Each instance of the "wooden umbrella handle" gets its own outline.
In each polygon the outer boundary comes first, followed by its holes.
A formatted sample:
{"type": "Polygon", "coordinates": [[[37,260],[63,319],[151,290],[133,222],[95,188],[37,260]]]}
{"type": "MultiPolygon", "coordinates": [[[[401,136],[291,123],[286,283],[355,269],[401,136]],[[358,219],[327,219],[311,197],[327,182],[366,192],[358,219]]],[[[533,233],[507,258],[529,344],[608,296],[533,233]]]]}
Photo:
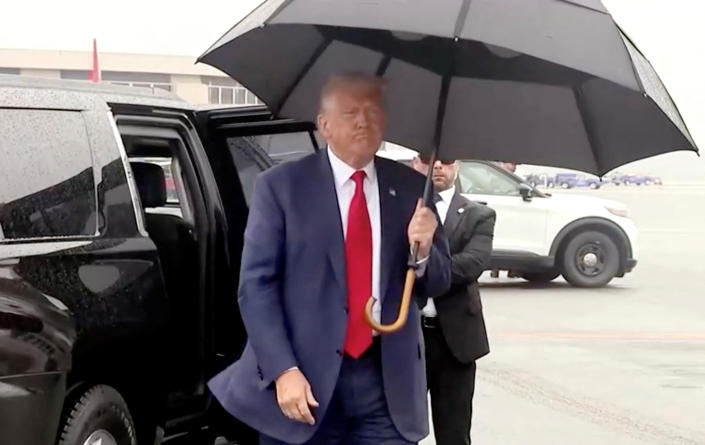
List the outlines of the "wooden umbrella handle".
{"type": "Polygon", "coordinates": [[[375,300],[372,296],[367,302],[365,310],[365,318],[367,322],[373,329],[381,334],[386,334],[395,332],[402,328],[407,321],[411,300],[414,285],[416,277],[415,269],[410,267],[407,271],[406,278],[397,319],[392,324],[386,325],[381,324],[375,321],[373,317],[373,307],[375,300]]]}

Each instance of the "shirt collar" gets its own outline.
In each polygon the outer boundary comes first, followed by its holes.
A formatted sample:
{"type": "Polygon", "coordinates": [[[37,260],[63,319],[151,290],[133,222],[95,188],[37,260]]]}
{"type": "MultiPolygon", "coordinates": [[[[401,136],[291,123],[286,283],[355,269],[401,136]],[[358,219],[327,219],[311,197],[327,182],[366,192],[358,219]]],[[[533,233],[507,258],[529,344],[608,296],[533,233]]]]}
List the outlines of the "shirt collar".
{"type": "MultiPolygon", "coordinates": [[[[327,152],[332,169],[336,187],[340,187],[347,181],[351,179],[351,177],[357,170],[347,164],[342,160],[328,147],[327,152]]],[[[361,169],[366,173],[367,179],[371,182],[376,181],[376,170],[374,164],[374,159],[361,169]]]]}
{"type": "Polygon", "coordinates": [[[443,201],[444,202],[448,204],[451,202],[456,190],[455,186],[452,186],[452,187],[448,189],[438,193],[443,201]]]}

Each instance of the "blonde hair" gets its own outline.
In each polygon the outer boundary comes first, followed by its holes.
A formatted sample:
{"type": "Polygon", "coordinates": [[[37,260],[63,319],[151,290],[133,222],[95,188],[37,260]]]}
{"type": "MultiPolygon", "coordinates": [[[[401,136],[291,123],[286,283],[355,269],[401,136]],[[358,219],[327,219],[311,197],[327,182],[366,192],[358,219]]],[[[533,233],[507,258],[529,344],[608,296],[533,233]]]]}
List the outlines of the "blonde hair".
{"type": "Polygon", "coordinates": [[[320,96],[319,111],[323,112],[326,100],[334,94],[340,91],[355,91],[373,94],[379,98],[381,104],[384,104],[384,98],[387,82],[381,77],[359,72],[337,73],[329,77],[322,87],[320,96]]]}

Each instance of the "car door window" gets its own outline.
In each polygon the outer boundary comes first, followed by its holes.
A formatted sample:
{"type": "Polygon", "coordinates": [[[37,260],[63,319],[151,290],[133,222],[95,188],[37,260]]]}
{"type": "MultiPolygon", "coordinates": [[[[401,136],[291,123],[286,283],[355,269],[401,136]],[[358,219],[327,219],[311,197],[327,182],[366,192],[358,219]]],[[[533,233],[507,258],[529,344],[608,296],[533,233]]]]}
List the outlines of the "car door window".
{"type": "Polygon", "coordinates": [[[267,168],[258,161],[255,150],[256,145],[250,137],[234,137],[228,139],[228,146],[233,162],[237,169],[244,196],[248,206],[249,206],[252,193],[253,193],[255,181],[258,174],[267,168]]]}
{"type": "Polygon", "coordinates": [[[96,194],[91,151],[84,120],[80,112],[51,110],[0,109],[0,162],[3,166],[0,178],[0,233],[4,239],[46,238],[82,236],[95,236],[97,232],[96,194]]]}
{"type": "Polygon", "coordinates": [[[463,193],[472,194],[495,195],[503,195],[518,196],[519,192],[518,183],[514,180],[491,166],[484,163],[468,161],[470,162],[461,162],[459,177],[460,186],[463,193]]]}
{"type": "Polygon", "coordinates": [[[307,155],[312,154],[315,150],[310,133],[306,132],[292,132],[288,133],[269,134],[253,136],[249,136],[250,143],[258,147],[268,155],[276,164],[299,159],[307,155]]]}
{"type": "Polygon", "coordinates": [[[289,132],[227,137],[227,143],[233,162],[237,169],[244,195],[248,205],[253,191],[256,178],[259,173],[270,167],[272,163],[277,164],[297,160],[316,151],[315,139],[309,131],[297,131],[289,132]]]}

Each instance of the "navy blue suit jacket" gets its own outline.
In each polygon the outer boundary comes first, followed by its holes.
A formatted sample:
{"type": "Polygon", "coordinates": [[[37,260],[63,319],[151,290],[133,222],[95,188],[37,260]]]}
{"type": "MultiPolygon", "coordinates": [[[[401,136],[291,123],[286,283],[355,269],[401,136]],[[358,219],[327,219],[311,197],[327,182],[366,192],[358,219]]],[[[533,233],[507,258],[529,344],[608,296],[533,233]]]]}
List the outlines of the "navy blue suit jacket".
{"type": "MultiPolygon", "coordinates": [[[[208,382],[211,391],[229,413],[264,434],[289,443],[303,443],[313,435],[331,400],[343,358],[342,352],[347,321],[344,238],[333,177],[327,153],[323,151],[297,161],[283,164],[261,174],[256,181],[245,237],[238,304],[249,337],[241,358],[208,382]],[[286,419],[277,404],[273,381],[284,371],[297,365],[310,382],[314,395],[321,405],[313,413],[318,422],[312,426],[286,419]]],[[[380,293],[382,300],[382,323],[391,323],[397,316],[405,277],[409,252],[407,229],[418,199],[423,193],[424,177],[406,166],[383,158],[376,158],[382,231],[380,293]]],[[[399,432],[409,441],[417,442],[428,434],[428,422],[424,355],[418,305],[412,304],[407,323],[400,331],[383,336],[381,341],[384,388],[391,417],[399,432]]],[[[416,297],[424,303],[426,297],[443,295],[450,287],[450,258],[447,240],[439,223],[425,273],[416,283],[416,297]]]]}

